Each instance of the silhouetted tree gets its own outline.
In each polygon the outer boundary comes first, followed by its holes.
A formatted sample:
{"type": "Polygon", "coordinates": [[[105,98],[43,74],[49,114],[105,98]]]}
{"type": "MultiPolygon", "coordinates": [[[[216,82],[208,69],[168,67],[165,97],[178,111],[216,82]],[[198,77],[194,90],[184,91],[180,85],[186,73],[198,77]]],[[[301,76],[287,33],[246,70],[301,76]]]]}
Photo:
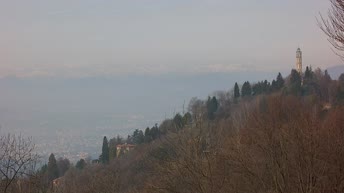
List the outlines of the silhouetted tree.
{"type": "Polygon", "coordinates": [[[247,81],[243,84],[241,91],[242,94],[240,95],[243,97],[251,96],[252,95],[252,91],[250,83],[247,81]]]}
{"type": "Polygon", "coordinates": [[[102,153],[100,159],[101,163],[105,164],[109,162],[109,146],[108,141],[106,136],[104,136],[103,141],[102,149],[102,153]]]}
{"type": "Polygon", "coordinates": [[[264,81],[262,81],[257,83],[252,86],[252,93],[253,95],[266,94],[270,92],[270,83],[266,80],[264,81]]]}
{"type": "MultiPolygon", "coordinates": [[[[334,46],[334,48],[341,52],[344,51],[344,1],[342,0],[330,0],[331,4],[332,4],[331,8],[333,8],[328,11],[328,19],[325,19],[321,14],[320,16],[320,20],[318,20],[318,23],[320,28],[328,37],[329,42],[334,46]]],[[[344,54],[337,54],[341,57],[344,58],[344,54]]]]}
{"type": "Polygon", "coordinates": [[[234,88],[234,97],[235,99],[240,97],[240,92],[239,87],[236,81],[234,88]]]}
{"type": "Polygon", "coordinates": [[[280,72],[279,72],[276,79],[276,87],[278,90],[284,87],[284,80],[280,72]]]}
{"type": "Polygon", "coordinates": [[[150,133],[153,140],[154,140],[158,138],[160,134],[159,128],[157,124],[156,124],[151,128],[150,133]]]}
{"type": "Polygon", "coordinates": [[[177,130],[181,129],[184,125],[183,124],[183,118],[178,112],[173,119],[174,124],[177,130]]]}
{"type": "Polygon", "coordinates": [[[337,103],[342,104],[344,104],[344,73],[343,73],[339,76],[338,81],[338,89],[336,98],[337,102],[337,103]]]}
{"type": "Polygon", "coordinates": [[[210,120],[214,120],[215,118],[215,114],[218,108],[218,102],[215,96],[211,97],[213,98],[209,97],[208,96],[208,100],[206,104],[207,106],[208,119],[210,120]]]}
{"type": "Polygon", "coordinates": [[[340,84],[341,82],[341,84],[344,83],[344,73],[343,73],[339,76],[338,80],[340,84]]]}
{"type": "Polygon", "coordinates": [[[49,159],[47,167],[47,173],[49,182],[50,182],[55,179],[59,177],[59,173],[56,159],[53,153],[49,156],[49,159]]]}
{"type": "Polygon", "coordinates": [[[307,66],[305,72],[304,77],[304,81],[303,79],[304,83],[305,84],[309,84],[313,82],[313,74],[312,69],[307,66]]]}
{"type": "Polygon", "coordinates": [[[325,69],[324,75],[324,79],[328,82],[330,82],[332,79],[328,73],[327,69],[326,71],[325,69]]]}
{"type": "Polygon", "coordinates": [[[38,155],[34,152],[35,146],[31,138],[25,138],[20,135],[7,134],[7,135],[0,136],[0,190],[5,193],[12,190],[8,190],[14,184],[16,184],[16,180],[21,177],[26,177],[32,175],[35,169],[34,167],[38,159],[38,155]]]}
{"type": "Polygon", "coordinates": [[[144,143],[144,140],[145,138],[142,130],[136,129],[133,133],[132,137],[133,139],[133,143],[136,144],[140,144],[144,143]]]}
{"type": "Polygon", "coordinates": [[[190,124],[192,121],[192,117],[191,113],[188,112],[184,114],[183,119],[183,124],[186,125],[190,124]]]}
{"type": "Polygon", "coordinates": [[[64,159],[60,157],[57,161],[57,164],[59,176],[64,176],[65,172],[70,168],[70,161],[66,158],[64,159]]]}
{"type": "Polygon", "coordinates": [[[271,91],[273,91],[273,92],[278,90],[278,88],[276,80],[273,80],[271,84],[271,89],[270,87],[271,91]]]}
{"type": "Polygon", "coordinates": [[[84,159],[80,159],[76,164],[75,168],[76,166],[76,168],[81,170],[82,169],[86,166],[86,163],[84,159]]]}
{"type": "Polygon", "coordinates": [[[144,139],[145,143],[148,143],[152,141],[152,137],[150,132],[150,128],[148,126],[145,130],[144,137],[146,138],[144,139]]]}
{"type": "Polygon", "coordinates": [[[292,94],[296,95],[300,94],[301,90],[301,82],[302,82],[300,74],[294,69],[292,69],[290,76],[290,81],[288,90],[290,94],[292,94]]]}
{"type": "Polygon", "coordinates": [[[128,135],[126,141],[126,143],[131,144],[133,143],[133,137],[130,135],[128,135]]]}

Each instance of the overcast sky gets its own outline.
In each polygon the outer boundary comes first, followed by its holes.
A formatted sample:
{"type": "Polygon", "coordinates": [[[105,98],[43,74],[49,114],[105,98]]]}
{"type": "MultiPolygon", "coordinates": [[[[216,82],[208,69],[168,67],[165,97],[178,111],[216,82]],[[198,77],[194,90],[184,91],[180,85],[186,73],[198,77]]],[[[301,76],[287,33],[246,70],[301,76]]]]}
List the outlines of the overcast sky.
{"type": "Polygon", "coordinates": [[[189,73],[224,72],[230,72],[250,70],[269,71],[278,71],[293,68],[295,61],[295,51],[299,45],[303,51],[304,64],[324,68],[342,63],[338,57],[333,54],[324,34],[318,28],[316,18],[320,12],[325,14],[330,5],[327,0],[248,0],[244,1],[232,0],[99,0],[32,0],[28,1],[10,0],[0,0],[0,77],[12,76],[23,77],[41,76],[68,77],[101,76],[140,74],[189,73]]]}

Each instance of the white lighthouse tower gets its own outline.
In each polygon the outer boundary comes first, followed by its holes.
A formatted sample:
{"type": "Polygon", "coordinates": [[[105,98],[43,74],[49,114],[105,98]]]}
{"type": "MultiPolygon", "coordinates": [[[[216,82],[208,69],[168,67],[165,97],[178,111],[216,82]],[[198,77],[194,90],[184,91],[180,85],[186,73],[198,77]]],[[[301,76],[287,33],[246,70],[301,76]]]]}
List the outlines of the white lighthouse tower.
{"type": "Polygon", "coordinates": [[[300,48],[298,48],[296,52],[296,70],[298,71],[301,76],[302,74],[302,53],[300,48]]]}

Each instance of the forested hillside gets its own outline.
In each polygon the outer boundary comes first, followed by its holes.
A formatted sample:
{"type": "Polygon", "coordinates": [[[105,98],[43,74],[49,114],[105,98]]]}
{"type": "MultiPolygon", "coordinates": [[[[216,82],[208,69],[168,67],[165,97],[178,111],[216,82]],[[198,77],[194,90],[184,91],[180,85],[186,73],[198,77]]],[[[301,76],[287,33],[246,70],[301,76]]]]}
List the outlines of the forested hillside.
{"type": "Polygon", "coordinates": [[[218,92],[204,100],[195,98],[191,100],[186,111],[177,114],[172,118],[142,130],[136,130],[129,137],[113,136],[109,141],[104,136],[102,152],[98,160],[80,160],[75,166],[71,166],[67,160],[57,160],[52,155],[47,165],[31,175],[24,178],[16,178],[6,192],[59,192],[63,193],[112,192],[130,193],[137,192],[159,192],[163,193],[176,192],[184,193],[237,192],[343,192],[344,146],[344,117],[344,73],[335,81],[327,74],[319,69],[313,70],[307,67],[302,77],[293,69],[290,75],[284,78],[279,74],[271,83],[266,80],[255,83],[245,82],[241,85],[237,83],[228,91],[218,92]],[[131,151],[116,153],[116,146],[120,144],[131,144],[136,147],[131,151]]]}
{"type": "Polygon", "coordinates": [[[0,72],[0,193],[344,193],[344,46],[344,0],[274,1],[33,1],[8,1],[1,3],[0,72]],[[323,70],[312,66],[325,68],[333,65],[337,66],[323,70]],[[289,55],[297,46],[296,55],[289,55]],[[295,69],[289,69],[290,64],[295,64],[295,69]]]}

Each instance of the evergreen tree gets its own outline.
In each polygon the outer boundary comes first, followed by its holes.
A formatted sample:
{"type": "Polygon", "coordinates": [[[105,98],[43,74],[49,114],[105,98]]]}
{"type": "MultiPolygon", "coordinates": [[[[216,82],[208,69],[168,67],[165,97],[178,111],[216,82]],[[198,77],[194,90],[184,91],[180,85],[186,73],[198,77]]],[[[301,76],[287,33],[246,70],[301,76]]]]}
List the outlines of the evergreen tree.
{"type": "Polygon", "coordinates": [[[270,84],[266,79],[265,81],[261,81],[253,85],[251,89],[251,94],[254,95],[264,94],[269,92],[270,90],[270,84]]]}
{"type": "Polygon", "coordinates": [[[278,90],[284,87],[284,80],[280,72],[279,72],[276,79],[276,87],[278,90]]]}
{"type": "Polygon", "coordinates": [[[234,97],[235,99],[240,97],[240,92],[239,87],[236,81],[234,88],[234,97]]]}
{"type": "Polygon", "coordinates": [[[326,71],[325,69],[324,76],[325,80],[328,82],[330,82],[332,79],[328,73],[327,69],[326,71]]]}
{"type": "Polygon", "coordinates": [[[178,112],[173,119],[173,122],[177,130],[181,129],[184,125],[183,124],[183,118],[178,112]]]}
{"type": "Polygon", "coordinates": [[[344,73],[343,73],[339,76],[338,81],[338,88],[336,96],[337,102],[337,103],[342,104],[344,104],[344,73]]]}
{"type": "Polygon", "coordinates": [[[128,135],[126,141],[125,142],[129,144],[132,144],[133,142],[133,137],[130,135],[128,135]]]}
{"type": "Polygon", "coordinates": [[[60,157],[57,161],[57,164],[59,176],[64,176],[65,172],[70,168],[70,161],[66,158],[64,158],[64,159],[60,157]]]}
{"type": "Polygon", "coordinates": [[[300,94],[301,90],[301,84],[302,80],[300,74],[294,69],[292,69],[290,76],[290,84],[288,90],[289,88],[289,93],[292,94],[296,95],[300,94]]]}
{"type": "Polygon", "coordinates": [[[304,78],[304,84],[309,84],[311,83],[313,78],[313,74],[312,69],[307,66],[305,71],[304,78]]]}
{"type": "Polygon", "coordinates": [[[338,81],[340,84],[344,84],[344,73],[343,73],[339,76],[338,81]]]}
{"type": "Polygon", "coordinates": [[[213,98],[209,97],[208,96],[208,100],[206,104],[207,106],[208,119],[210,120],[214,120],[215,118],[215,114],[218,108],[218,102],[215,96],[211,97],[213,98]]]}
{"type": "Polygon", "coordinates": [[[276,80],[273,80],[271,84],[271,90],[273,91],[277,91],[278,90],[278,86],[276,80]]]}
{"type": "Polygon", "coordinates": [[[103,139],[102,152],[100,160],[103,164],[107,164],[109,161],[109,148],[108,141],[106,136],[105,135],[103,139]]]}
{"type": "Polygon", "coordinates": [[[270,91],[270,86],[271,88],[270,81],[269,83],[266,79],[264,82],[263,92],[265,93],[269,93],[270,91]]]}
{"type": "Polygon", "coordinates": [[[150,132],[150,128],[148,126],[145,130],[145,134],[144,132],[145,141],[144,139],[145,143],[148,143],[152,141],[152,137],[150,132]]]}
{"type": "Polygon", "coordinates": [[[59,177],[58,166],[57,167],[57,162],[55,158],[54,154],[51,154],[49,157],[49,159],[47,167],[47,174],[49,182],[59,177]]]}
{"type": "Polygon", "coordinates": [[[157,124],[156,124],[151,128],[150,133],[151,135],[153,140],[157,139],[158,138],[160,134],[159,129],[157,124]]]}
{"type": "Polygon", "coordinates": [[[311,72],[308,66],[307,65],[305,72],[304,78],[307,79],[311,78],[311,72]]]}
{"type": "Polygon", "coordinates": [[[248,81],[244,82],[244,83],[241,90],[242,94],[241,95],[242,97],[251,96],[252,94],[252,89],[250,83],[248,81]]]}
{"type": "Polygon", "coordinates": [[[47,174],[47,167],[48,169],[47,164],[45,164],[38,170],[38,174],[43,175],[43,174],[47,174]]]}
{"type": "Polygon", "coordinates": [[[82,169],[86,166],[86,163],[84,159],[80,159],[76,164],[75,168],[76,166],[76,168],[81,170],[82,169]]]}
{"type": "Polygon", "coordinates": [[[183,124],[186,125],[190,124],[192,120],[192,118],[191,113],[188,112],[184,114],[183,119],[183,124]]]}
{"type": "Polygon", "coordinates": [[[132,137],[133,139],[133,143],[136,144],[140,144],[144,143],[144,138],[145,138],[142,130],[136,129],[133,133],[132,137]]]}

